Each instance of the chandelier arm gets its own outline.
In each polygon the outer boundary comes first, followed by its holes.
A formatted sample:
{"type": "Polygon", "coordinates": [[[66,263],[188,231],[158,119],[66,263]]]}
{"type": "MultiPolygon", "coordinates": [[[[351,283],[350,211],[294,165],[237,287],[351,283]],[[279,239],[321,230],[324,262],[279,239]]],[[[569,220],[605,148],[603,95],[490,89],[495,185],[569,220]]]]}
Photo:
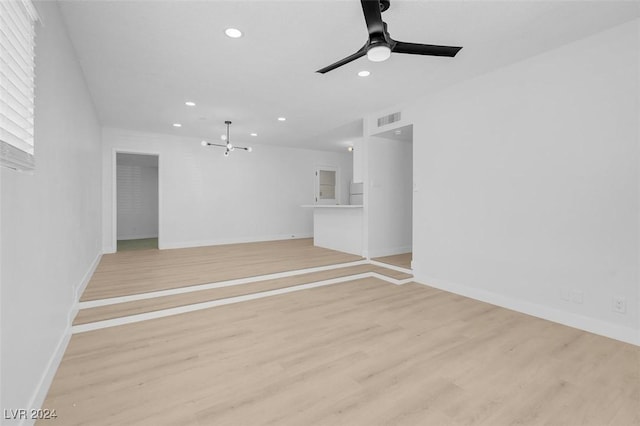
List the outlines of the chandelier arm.
{"type": "Polygon", "coordinates": [[[213,146],[225,148],[224,156],[229,156],[230,152],[236,149],[243,150],[249,152],[253,151],[251,147],[232,146],[230,139],[230,125],[232,122],[227,120],[225,123],[227,127],[226,136],[226,144],[219,144],[202,141],[203,147],[206,143],[206,146],[213,146]]]}

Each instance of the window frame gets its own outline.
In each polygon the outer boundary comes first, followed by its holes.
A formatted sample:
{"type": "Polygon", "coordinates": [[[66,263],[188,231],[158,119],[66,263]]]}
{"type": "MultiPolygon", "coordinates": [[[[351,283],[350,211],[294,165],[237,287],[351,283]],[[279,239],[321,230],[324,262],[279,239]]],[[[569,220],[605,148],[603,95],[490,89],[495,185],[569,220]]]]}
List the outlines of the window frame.
{"type": "Polygon", "coordinates": [[[0,166],[21,171],[30,171],[35,169],[35,52],[36,23],[40,20],[32,0],[5,0],[0,2],[0,166]]]}

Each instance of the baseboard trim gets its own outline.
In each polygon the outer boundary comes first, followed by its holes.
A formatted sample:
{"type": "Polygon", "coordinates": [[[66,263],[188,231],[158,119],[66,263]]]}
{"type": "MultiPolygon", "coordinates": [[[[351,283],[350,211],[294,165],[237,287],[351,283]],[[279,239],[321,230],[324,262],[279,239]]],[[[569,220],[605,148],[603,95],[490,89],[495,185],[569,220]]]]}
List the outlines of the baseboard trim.
{"type": "MultiPolygon", "coordinates": [[[[59,341],[57,346],[49,361],[32,397],[28,405],[31,409],[37,409],[43,406],[47,394],[67,347],[72,335],[70,326],[67,326],[63,335],[59,341]]],[[[25,419],[20,422],[20,426],[24,426],[33,424],[34,420],[25,419]]]]}
{"type": "Polygon", "coordinates": [[[80,297],[86,288],[97,267],[100,262],[102,257],[102,253],[98,253],[94,259],[79,285],[76,287],[74,303],[76,303],[79,301],[80,297]]]}
{"type": "MultiPolygon", "coordinates": [[[[30,401],[28,407],[36,409],[42,407],[46,398],[48,391],[63,357],[72,335],[72,331],[71,324],[78,310],[78,305],[79,297],[87,286],[101,259],[103,253],[98,253],[90,265],[87,271],[78,285],[73,287],[74,300],[68,314],[68,320],[67,325],[49,361],[30,401]]],[[[33,423],[33,421],[24,420],[19,424],[25,426],[33,423]]]]}
{"type": "Polygon", "coordinates": [[[102,253],[98,253],[81,281],[77,287],[75,287],[74,292],[73,304],[68,316],[68,327],[71,327],[73,321],[79,310],[79,301],[82,294],[86,288],[98,265],[102,257],[102,253]]]}
{"type": "Polygon", "coordinates": [[[293,239],[304,239],[313,237],[313,233],[306,232],[306,233],[283,234],[252,237],[251,236],[247,237],[222,239],[197,241],[171,242],[167,243],[159,241],[159,249],[172,249],[198,247],[245,243],[258,242],[273,241],[293,239]]]}
{"type": "Polygon", "coordinates": [[[549,307],[509,297],[484,290],[424,276],[419,276],[413,281],[419,284],[436,288],[463,296],[512,310],[557,323],[638,346],[640,346],[640,330],[609,323],[604,321],[549,307]]]}

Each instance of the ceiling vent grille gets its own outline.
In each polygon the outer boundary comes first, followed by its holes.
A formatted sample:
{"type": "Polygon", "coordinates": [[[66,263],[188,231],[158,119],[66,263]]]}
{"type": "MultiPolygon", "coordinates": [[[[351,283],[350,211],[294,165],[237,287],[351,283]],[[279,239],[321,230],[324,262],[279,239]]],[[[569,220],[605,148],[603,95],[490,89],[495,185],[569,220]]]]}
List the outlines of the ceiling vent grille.
{"type": "Polygon", "coordinates": [[[385,126],[395,122],[400,121],[401,117],[401,112],[396,112],[383,117],[378,118],[377,122],[379,127],[385,126]]]}

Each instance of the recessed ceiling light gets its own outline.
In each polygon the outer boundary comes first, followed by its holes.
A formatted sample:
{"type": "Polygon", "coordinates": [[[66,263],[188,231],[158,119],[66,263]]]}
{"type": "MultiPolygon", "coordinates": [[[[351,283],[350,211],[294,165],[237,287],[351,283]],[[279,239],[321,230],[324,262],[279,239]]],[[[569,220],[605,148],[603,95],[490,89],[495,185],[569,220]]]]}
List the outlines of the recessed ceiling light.
{"type": "Polygon", "coordinates": [[[173,123],[173,127],[180,128],[178,127],[182,127],[182,124],[178,123],[173,123]]]}
{"type": "Polygon", "coordinates": [[[227,28],[225,31],[225,33],[228,37],[233,38],[238,38],[242,37],[243,33],[239,30],[234,28],[227,28]]]}
{"type": "Polygon", "coordinates": [[[366,77],[370,75],[370,72],[366,70],[365,70],[358,72],[358,76],[362,77],[366,77]]]}
{"type": "Polygon", "coordinates": [[[286,121],[286,118],[284,117],[278,117],[278,121],[286,121]]]}
{"type": "Polygon", "coordinates": [[[250,137],[251,136],[255,137],[259,135],[256,133],[250,133],[250,137]]]}
{"type": "Polygon", "coordinates": [[[194,106],[196,105],[195,102],[190,101],[186,101],[185,104],[187,106],[194,106]]]}

